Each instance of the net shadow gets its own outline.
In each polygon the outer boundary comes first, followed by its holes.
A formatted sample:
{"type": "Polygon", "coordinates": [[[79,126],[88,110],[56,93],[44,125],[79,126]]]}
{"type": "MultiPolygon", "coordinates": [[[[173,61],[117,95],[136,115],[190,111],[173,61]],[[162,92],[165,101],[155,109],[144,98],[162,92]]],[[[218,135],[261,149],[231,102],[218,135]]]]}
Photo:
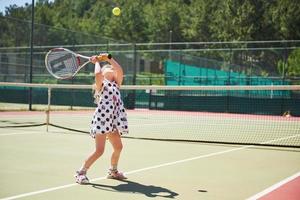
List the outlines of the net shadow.
{"type": "Polygon", "coordinates": [[[0,120],[0,128],[17,128],[30,127],[43,126],[47,124],[45,123],[38,123],[30,121],[26,122],[17,122],[9,120],[0,120]]]}

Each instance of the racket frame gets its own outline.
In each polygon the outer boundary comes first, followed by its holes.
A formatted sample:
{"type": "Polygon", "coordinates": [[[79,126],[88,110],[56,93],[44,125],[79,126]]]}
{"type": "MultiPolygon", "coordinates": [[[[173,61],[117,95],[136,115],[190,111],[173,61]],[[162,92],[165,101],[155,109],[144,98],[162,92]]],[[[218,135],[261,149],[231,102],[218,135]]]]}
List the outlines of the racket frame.
{"type": "MultiPolygon", "coordinates": [[[[45,65],[49,73],[54,77],[58,79],[70,79],[74,77],[84,66],[91,62],[90,59],[92,57],[85,56],[74,52],[68,49],[60,47],[56,48],[51,49],[49,52],[48,51],[45,57],[45,65]],[[82,58],[88,60],[82,64],[79,63],[79,66],[75,72],[70,76],[65,77],[61,77],[52,72],[51,68],[48,64],[48,57],[51,52],[56,51],[54,50],[58,50],[65,51],[73,55],[78,59],[82,58]]],[[[112,57],[111,54],[108,54],[108,58],[110,59],[112,57]]]]}

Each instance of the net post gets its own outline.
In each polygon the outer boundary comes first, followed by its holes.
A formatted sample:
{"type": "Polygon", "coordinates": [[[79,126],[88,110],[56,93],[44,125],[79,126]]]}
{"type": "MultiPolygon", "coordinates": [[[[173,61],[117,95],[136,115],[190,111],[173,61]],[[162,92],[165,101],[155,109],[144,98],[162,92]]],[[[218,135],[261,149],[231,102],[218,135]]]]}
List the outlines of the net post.
{"type": "Polygon", "coordinates": [[[48,129],[50,122],[50,112],[51,98],[51,87],[48,87],[48,103],[46,113],[46,128],[47,126],[46,130],[48,133],[48,129]]]}

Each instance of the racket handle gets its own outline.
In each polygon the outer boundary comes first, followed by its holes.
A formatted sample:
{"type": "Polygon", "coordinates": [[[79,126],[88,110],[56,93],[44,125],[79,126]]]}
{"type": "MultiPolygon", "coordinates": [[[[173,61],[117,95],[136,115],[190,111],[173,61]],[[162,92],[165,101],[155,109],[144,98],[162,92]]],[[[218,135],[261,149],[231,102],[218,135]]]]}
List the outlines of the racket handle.
{"type": "MultiPolygon", "coordinates": [[[[97,58],[100,62],[102,59],[103,55],[99,55],[101,56],[97,56],[97,58]]],[[[112,55],[111,54],[107,54],[107,58],[110,59],[112,58],[112,55]]]]}

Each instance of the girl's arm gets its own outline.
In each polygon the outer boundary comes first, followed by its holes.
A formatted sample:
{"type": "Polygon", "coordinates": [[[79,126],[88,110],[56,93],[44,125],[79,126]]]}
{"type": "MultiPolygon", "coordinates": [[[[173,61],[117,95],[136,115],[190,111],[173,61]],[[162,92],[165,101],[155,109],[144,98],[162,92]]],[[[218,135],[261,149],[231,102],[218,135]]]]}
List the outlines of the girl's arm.
{"type": "Polygon", "coordinates": [[[102,61],[105,61],[109,63],[111,64],[109,65],[111,65],[114,72],[114,79],[119,86],[121,86],[123,81],[123,70],[120,64],[113,58],[109,59],[108,56],[108,54],[101,54],[97,57],[102,61]],[[100,59],[99,57],[100,55],[100,59]]]}
{"type": "Polygon", "coordinates": [[[123,81],[123,70],[121,66],[117,61],[112,58],[107,61],[112,65],[114,72],[115,80],[118,85],[121,86],[123,81]]]}
{"type": "Polygon", "coordinates": [[[95,75],[95,90],[99,92],[100,90],[101,92],[102,87],[103,77],[102,73],[98,73],[96,74],[95,75]]]}
{"type": "MultiPolygon", "coordinates": [[[[114,78],[116,82],[119,86],[121,86],[123,81],[123,70],[121,66],[116,60],[112,58],[110,59],[108,58],[108,54],[101,54],[98,56],[92,56],[91,58],[91,62],[95,63],[99,61],[106,61],[110,63],[114,71],[114,78]]],[[[103,75],[101,74],[102,77],[96,75],[98,74],[95,72],[96,84],[98,83],[96,82],[100,83],[100,86],[98,87],[96,88],[101,88],[103,79],[103,75]],[[97,80],[101,80],[101,82],[100,82],[97,80]]],[[[101,72],[100,64],[99,67],[99,68],[101,72]]],[[[94,66],[96,67],[96,65],[94,66]]],[[[96,68],[95,69],[96,72],[96,68]]]]}
{"type": "Polygon", "coordinates": [[[104,78],[102,73],[101,71],[101,67],[98,61],[96,56],[92,56],[91,58],[91,62],[95,64],[94,75],[95,73],[95,88],[93,88],[97,91],[101,91],[102,87],[102,83],[104,78]]]}

